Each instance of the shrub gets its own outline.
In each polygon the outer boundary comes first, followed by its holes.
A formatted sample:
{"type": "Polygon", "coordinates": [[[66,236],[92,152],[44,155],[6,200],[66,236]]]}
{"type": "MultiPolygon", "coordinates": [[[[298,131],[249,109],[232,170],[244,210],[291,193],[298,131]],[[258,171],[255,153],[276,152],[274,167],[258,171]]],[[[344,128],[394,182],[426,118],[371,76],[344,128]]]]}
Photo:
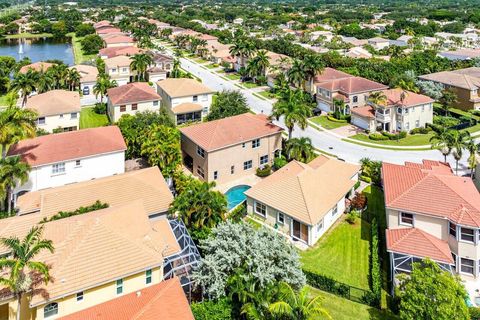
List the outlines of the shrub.
{"type": "Polygon", "coordinates": [[[381,281],[380,267],[379,254],[379,242],[378,227],[377,223],[376,218],[373,218],[371,225],[371,262],[370,266],[371,268],[370,272],[371,284],[372,294],[373,292],[373,298],[370,304],[372,306],[379,307],[381,300],[381,290],[382,286],[381,281]]]}
{"type": "Polygon", "coordinates": [[[397,134],[384,131],[381,134],[391,140],[397,140],[405,138],[407,136],[407,132],[406,131],[402,131],[398,133],[397,134]]]}
{"type": "Polygon", "coordinates": [[[360,181],[357,181],[354,186],[354,190],[358,189],[360,185],[360,181]]]}
{"type": "Polygon", "coordinates": [[[221,299],[217,300],[206,301],[198,303],[192,303],[190,306],[195,319],[198,320],[232,320],[231,316],[232,308],[230,301],[226,298],[221,299]]]}
{"type": "Polygon", "coordinates": [[[480,110],[472,110],[474,109],[468,111],[468,112],[476,116],[480,116],[480,110]]]}
{"type": "Polygon", "coordinates": [[[433,122],[435,125],[439,125],[443,127],[452,127],[457,125],[460,124],[461,121],[460,120],[453,117],[441,116],[434,116],[433,121],[433,122]]]}
{"type": "Polygon", "coordinates": [[[98,210],[104,209],[109,207],[108,203],[103,203],[98,200],[95,203],[89,206],[83,207],[83,206],[73,211],[61,211],[54,215],[49,218],[47,217],[43,218],[40,223],[44,223],[52,221],[58,220],[69,217],[79,215],[98,210]]]}
{"type": "Polygon", "coordinates": [[[367,183],[371,183],[372,181],[372,179],[371,178],[367,176],[361,175],[360,178],[360,180],[365,182],[367,183]]]}
{"type": "Polygon", "coordinates": [[[379,141],[389,140],[389,138],[380,133],[376,132],[369,134],[369,136],[368,136],[370,140],[379,141]]]}
{"type": "Polygon", "coordinates": [[[366,207],[367,203],[367,197],[362,193],[356,192],[355,196],[353,198],[350,203],[350,207],[355,210],[362,210],[366,207]]]}
{"type": "Polygon", "coordinates": [[[265,177],[270,175],[271,173],[271,166],[267,164],[262,168],[257,168],[256,171],[256,175],[259,177],[265,177]]]}
{"type": "Polygon", "coordinates": [[[352,225],[356,223],[358,216],[359,218],[359,213],[356,209],[352,209],[347,215],[346,220],[349,224],[353,224],[352,225]]]}
{"type": "Polygon", "coordinates": [[[242,203],[232,210],[228,215],[228,219],[236,223],[238,223],[243,220],[243,218],[247,215],[247,211],[245,203],[242,203]]]}
{"type": "Polygon", "coordinates": [[[476,307],[469,307],[469,311],[470,317],[471,320],[480,320],[480,308],[476,307]]]}
{"type": "Polygon", "coordinates": [[[332,278],[325,275],[320,274],[306,270],[302,270],[306,277],[307,283],[311,286],[321,290],[326,291],[339,296],[348,298],[349,294],[349,286],[345,284],[338,282],[332,278]]]}
{"type": "Polygon", "coordinates": [[[93,109],[94,112],[98,114],[106,114],[107,107],[105,103],[96,103],[93,109]]]}
{"type": "Polygon", "coordinates": [[[428,126],[427,127],[423,127],[415,128],[410,131],[410,134],[414,135],[415,134],[427,134],[432,131],[432,128],[428,126]]]}
{"type": "Polygon", "coordinates": [[[277,170],[281,168],[287,164],[288,164],[288,162],[284,156],[279,156],[281,157],[276,157],[273,162],[273,167],[276,171],[277,170]]]}

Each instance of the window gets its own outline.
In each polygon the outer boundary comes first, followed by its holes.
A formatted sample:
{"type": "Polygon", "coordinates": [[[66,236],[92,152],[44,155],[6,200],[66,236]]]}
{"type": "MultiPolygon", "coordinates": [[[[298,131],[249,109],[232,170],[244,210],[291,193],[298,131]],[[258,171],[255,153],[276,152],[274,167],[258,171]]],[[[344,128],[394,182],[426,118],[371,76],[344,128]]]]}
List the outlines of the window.
{"type": "Polygon", "coordinates": [[[266,206],[264,204],[257,202],[256,201],[254,205],[255,208],[255,212],[260,215],[264,217],[266,217],[266,206]]]}
{"type": "Polygon", "coordinates": [[[252,141],[252,148],[256,148],[260,146],[260,139],[256,139],[252,141]]]}
{"type": "Polygon", "coordinates": [[[283,213],[279,212],[277,214],[277,223],[282,224],[282,226],[285,222],[285,217],[283,213]]]}
{"type": "Polygon", "coordinates": [[[131,106],[131,110],[134,111],[136,111],[138,108],[138,104],[132,104],[131,106]]]}
{"type": "Polygon", "coordinates": [[[111,71],[112,73],[116,73],[117,71],[117,69],[116,68],[112,68],[111,71]]]}
{"type": "Polygon", "coordinates": [[[418,120],[416,120],[415,124],[416,128],[420,127],[420,121],[418,120]]]}
{"type": "Polygon", "coordinates": [[[234,174],[235,170],[235,166],[232,165],[231,168],[231,174],[234,174]]]}
{"type": "Polygon", "coordinates": [[[159,102],[160,101],[153,101],[153,106],[158,106],[159,102]]]}
{"type": "Polygon", "coordinates": [[[47,318],[58,314],[58,303],[54,302],[47,304],[44,308],[44,318],[47,318]]]}
{"type": "Polygon", "coordinates": [[[37,119],[37,124],[40,125],[45,124],[45,117],[41,117],[37,119]]]}
{"type": "Polygon", "coordinates": [[[76,160],[75,163],[76,168],[77,167],[81,166],[81,160],[76,160]]]}
{"type": "Polygon", "coordinates": [[[335,216],[337,214],[338,210],[338,205],[334,205],[336,206],[332,209],[332,216],[335,216]]]}
{"type": "Polygon", "coordinates": [[[120,112],[125,112],[126,110],[126,106],[124,105],[120,105],[120,112]]]}
{"type": "Polygon", "coordinates": [[[457,258],[456,253],[455,255],[452,251],[452,257],[454,266],[453,268],[455,272],[457,268],[457,258]]]}
{"type": "Polygon", "coordinates": [[[71,119],[77,119],[77,113],[71,113],[71,119]]]}
{"type": "Polygon", "coordinates": [[[62,114],[60,114],[59,117],[61,119],[63,119],[64,115],[62,114]]]}
{"type": "Polygon", "coordinates": [[[57,174],[64,173],[65,171],[65,163],[60,163],[56,164],[53,164],[52,167],[52,174],[57,174]]]}
{"type": "Polygon", "coordinates": [[[84,297],[84,294],[82,290],[80,293],[79,291],[76,295],[76,301],[78,302],[83,301],[84,297]]]}
{"type": "Polygon", "coordinates": [[[265,156],[261,156],[260,159],[260,165],[263,165],[268,163],[268,155],[263,155],[265,156]]]}
{"type": "Polygon", "coordinates": [[[198,100],[198,96],[194,95],[196,96],[193,96],[193,100],[192,98],[193,102],[197,102],[198,100]]]}
{"type": "Polygon", "coordinates": [[[128,69],[126,68],[122,68],[122,72],[126,73],[127,71],[128,73],[128,69]]]}
{"type": "Polygon", "coordinates": [[[218,179],[218,171],[214,171],[213,175],[213,179],[216,180],[218,179]]]}
{"type": "Polygon", "coordinates": [[[406,212],[401,212],[400,217],[400,224],[404,225],[413,226],[413,220],[414,222],[413,214],[405,213],[406,212]]]}
{"type": "Polygon", "coordinates": [[[146,270],[145,275],[146,278],[145,279],[147,285],[151,283],[152,283],[152,270],[150,269],[148,270],[146,270]]]}
{"type": "Polygon", "coordinates": [[[243,165],[245,171],[246,170],[251,169],[252,167],[252,160],[248,160],[250,161],[245,161],[243,165]]]}
{"type": "Polygon", "coordinates": [[[449,234],[454,237],[456,238],[457,233],[456,228],[457,226],[454,224],[450,222],[449,225],[449,234]]]}
{"type": "Polygon", "coordinates": [[[206,94],[202,95],[202,101],[208,101],[208,96],[209,95],[206,94]]]}
{"type": "Polygon", "coordinates": [[[357,103],[358,101],[358,96],[353,96],[353,103],[357,103]]]}
{"type": "Polygon", "coordinates": [[[242,143],[242,148],[245,148],[246,144],[244,143],[242,143]]]}
{"type": "Polygon", "coordinates": [[[460,228],[461,234],[461,240],[469,242],[474,242],[474,231],[473,229],[465,228],[461,227],[463,228],[460,228]]]}
{"type": "Polygon", "coordinates": [[[322,219],[317,226],[317,232],[320,232],[323,228],[323,219],[322,219]]]}
{"type": "Polygon", "coordinates": [[[120,279],[116,281],[116,291],[117,295],[123,293],[123,279],[120,279]]]}
{"type": "Polygon", "coordinates": [[[197,147],[197,151],[196,149],[197,155],[198,155],[203,158],[205,158],[205,150],[198,146],[197,147]]]}
{"type": "Polygon", "coordinates": [[[474,261],[470,259],[462,258],[460,260],[461,269],[459,270],[463,273],[473,274],[474,272],[474,261]]]}
{"type": "Polygon", "coordinates": [[[197,169],[197,174],[203,178],[204,178],[204,171],[202,167],[198,166],[197,169]]]}
{"type": "Polygon", "coordinates": [[[408,121],[405,125],[405,129],[408,130],[409,130],[409,123],[408,121]]]}
{"type": "Polygon", "coordinates": [[[425,105],[422,105],[421,107],[421,111],[424,112],[425,110],[425,105]]]}

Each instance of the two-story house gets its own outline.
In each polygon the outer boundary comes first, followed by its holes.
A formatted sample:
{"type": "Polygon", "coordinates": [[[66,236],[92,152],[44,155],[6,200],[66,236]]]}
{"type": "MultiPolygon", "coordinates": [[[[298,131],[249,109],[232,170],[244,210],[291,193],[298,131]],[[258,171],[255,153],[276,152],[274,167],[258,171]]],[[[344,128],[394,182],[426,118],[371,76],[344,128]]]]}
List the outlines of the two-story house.
{"type": "Polygon", "coordinates": [[[106,47],[108,48],[113,47],[133,46],[137,46],[136,42],[132,37],[125,35],[114,35],[110,37],[106,37],[103,39],[106,47]]]}
{"type": "Polygon", "coordinates": [[[8,156],[19,155],[21,159],[30,165],[31,169],[28,181],[14,189],[15,197],[29,191],[34,191],[112,175],[119,174],[125,172],[124,155],[126,147],[122,134],[117,126],[109,126],[41,136],[31,139],[22,140],[8,149],[8,156]]]}
{"type": "Polygon", "coordinates": [[[265,115],[247,113],[239,115],[180,128],[182,153],[185,166],[196,176],[206,181],[215,181],[220,184],[235,180],[247,175],[255,175],[255,169],[272,163],[275,156],[279,154],[282,147],[282,128],[272,123],[265,115]]]}
{"type": "Polygon", "coordinates": [[[346,199],[352,192],[355,184],[358,179],[359,166],[351,164],[321,155],[307,164],[305,164],[294,160],[258,183],[245,192],[247,199],[247,212],[253,215],[264,223],[280,231],[295,241],[299,241],[310,246],[314,245],[320,238],[342,215],[345,209],[346,199]]]}
{"type": "Polygon", "coordinates": [[[110,80],[115,80],[119,86],[126,84],[132,81],[135,74],[130,68],[131,60],[130,56],[124,56],[123,55],[105,59],[105,71],[107,75],[112,79],[110,80]]]}
{"type": "Polygon", "coordinates": [[[79,126],[80,106],[80,97],[79,92],[63,90],[53,90],[30,97],[27,102],[26,108],[35,110],[38,114],[37,127],[50,133],[54,132],[71,131],[78,130],[79,126]]]}
{"type": "Polygon", "coordinates": [[[123,114],[128,114],[133,115],[138,112],[149,111],[159,111],[161,98],[154,89],[144,82],[135,82],[112,88],[107,90],[108,101],[107,106],[107,112],[111,122],[117,122],[123,114]]]}
{"type": "Polygon", "coordinates": [[[480,83],[480,67],[471,67],[468,68],[450,71],[445,71],[419,76],[420,80],[430,81],[441,84],[446,89],[453,91],[457,96],[457,100],[452,106],[465,110],[472,110],[470,109],[480,110],[480,97],[479,93],[480,83]]]}
{"type": "Polygon", "coordinates": [[[201,83],[195,79],[181,78],[169,78],[158,82],[157,83],[157,91],[162,99],[162,107],[166,108],[167,111],[173,115],[177,125],[194,121],[201,121],[209,112],[214,91],[201,83]]]}
{"type": "Polygon", "coordinates": [[[369,130],[370,132],[379,131],[395,132],[396,131],[409,131],[415,128],[424,127],[428,124],[433,122],[433,104],[434,100],[427,96],[397,88],[382,91],[386,98],[383,104],[376,105],[367,100],[368,105],[351,109],[351,123],[363,129],[369,130]]]}
{"type": "Polygon", "coordinates": [[[159,81],[164,80],[169,76],[171,71],[173,67],[173,57],[160,53],[154,52],[151,53],[153,61],[153,65],[152,65],[147,69],[148,79],[149,82],[155,83],[159,81]]]}
{"type": "Polygon", "coordinates": [[[345,112],[348,113],[354,108],[365,105],[367,101],[367,97],[371,92],[388,89],[388,86],[360,77],[349,76],[337,78],[337,74],[335,79],[323,81],[322,77],[314,83],[316,90],[317,108],[322,111],[327,112],[334,111],[334,100],[342,100],[345,104],[345,112]]]}
{"type": "MultiPolygon", "coordinates": [[[[392,280],[396,283],[398,273],[411,273],[412,263],[428,257],[438,263],[442,269],[459,274],[462,279],[466,281],[465,285],[469,290],[469,283],[478,288],[480,268],[480,195],[471,179],[467,177],[456,176],[448,164],[436,161],[423,160],[423,163],[412,163],[406,162],[403,166],[384,162],[382,166],[382,178],[385,195],[386,216],[387,222],[386,238],[387,250],[390,256],[390,260],[392,280]]],[[[468,292],[472,294],[474,289],[468,292]]]]}
{"type": "Polygon", "coordinates": [[[98,54],[102,59],[106,59],[111,58],[118,56],[132,56],[136,54],[143,53],[141,52],[145,51],[137,47],[129,46],[119,46],[121,47],[116,47],[104,48],[100,49],[98,54]]]}
{"type": "Polygon", "coordinates": [[[93,87],[95,86],[98,74],[98,70],[97,67],[93,66],[86,65],[80,64],[82,65],[75,65],[69,68],[69,69],[73,69],[79,72],[80,76],[80,90],[83,94],[84,95],[88,95],[93,94],[93,87]]]}

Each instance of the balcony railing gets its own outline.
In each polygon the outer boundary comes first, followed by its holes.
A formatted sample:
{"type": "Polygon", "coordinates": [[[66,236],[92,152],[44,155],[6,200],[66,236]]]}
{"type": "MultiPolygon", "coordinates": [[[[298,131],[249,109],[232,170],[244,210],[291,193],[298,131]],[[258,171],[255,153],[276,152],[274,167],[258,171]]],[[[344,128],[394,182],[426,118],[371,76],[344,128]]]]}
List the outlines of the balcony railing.
{"type": "Polygon", "coordinates": [[[391,117],[389,113],[386,113],[376,112],[375,115],[376,120],[382,122],[389,122],[391,121],[391,117]]]}

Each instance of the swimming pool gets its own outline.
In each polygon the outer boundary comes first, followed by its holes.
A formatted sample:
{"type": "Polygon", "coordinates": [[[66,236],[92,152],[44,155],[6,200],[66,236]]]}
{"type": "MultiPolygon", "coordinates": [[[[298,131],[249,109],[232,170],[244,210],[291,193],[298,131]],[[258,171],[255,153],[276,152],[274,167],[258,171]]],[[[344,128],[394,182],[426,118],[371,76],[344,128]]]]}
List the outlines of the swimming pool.
{"type": "Polygon", "coordinates": [[[227,206],[228,210],[230,210],[238,205],[243,202],[246,198],[244,192],[251,188],[250,186],[246,185],[239,185],[229,189],[225,194],[225,195],[227,199],[227,206]]]}

